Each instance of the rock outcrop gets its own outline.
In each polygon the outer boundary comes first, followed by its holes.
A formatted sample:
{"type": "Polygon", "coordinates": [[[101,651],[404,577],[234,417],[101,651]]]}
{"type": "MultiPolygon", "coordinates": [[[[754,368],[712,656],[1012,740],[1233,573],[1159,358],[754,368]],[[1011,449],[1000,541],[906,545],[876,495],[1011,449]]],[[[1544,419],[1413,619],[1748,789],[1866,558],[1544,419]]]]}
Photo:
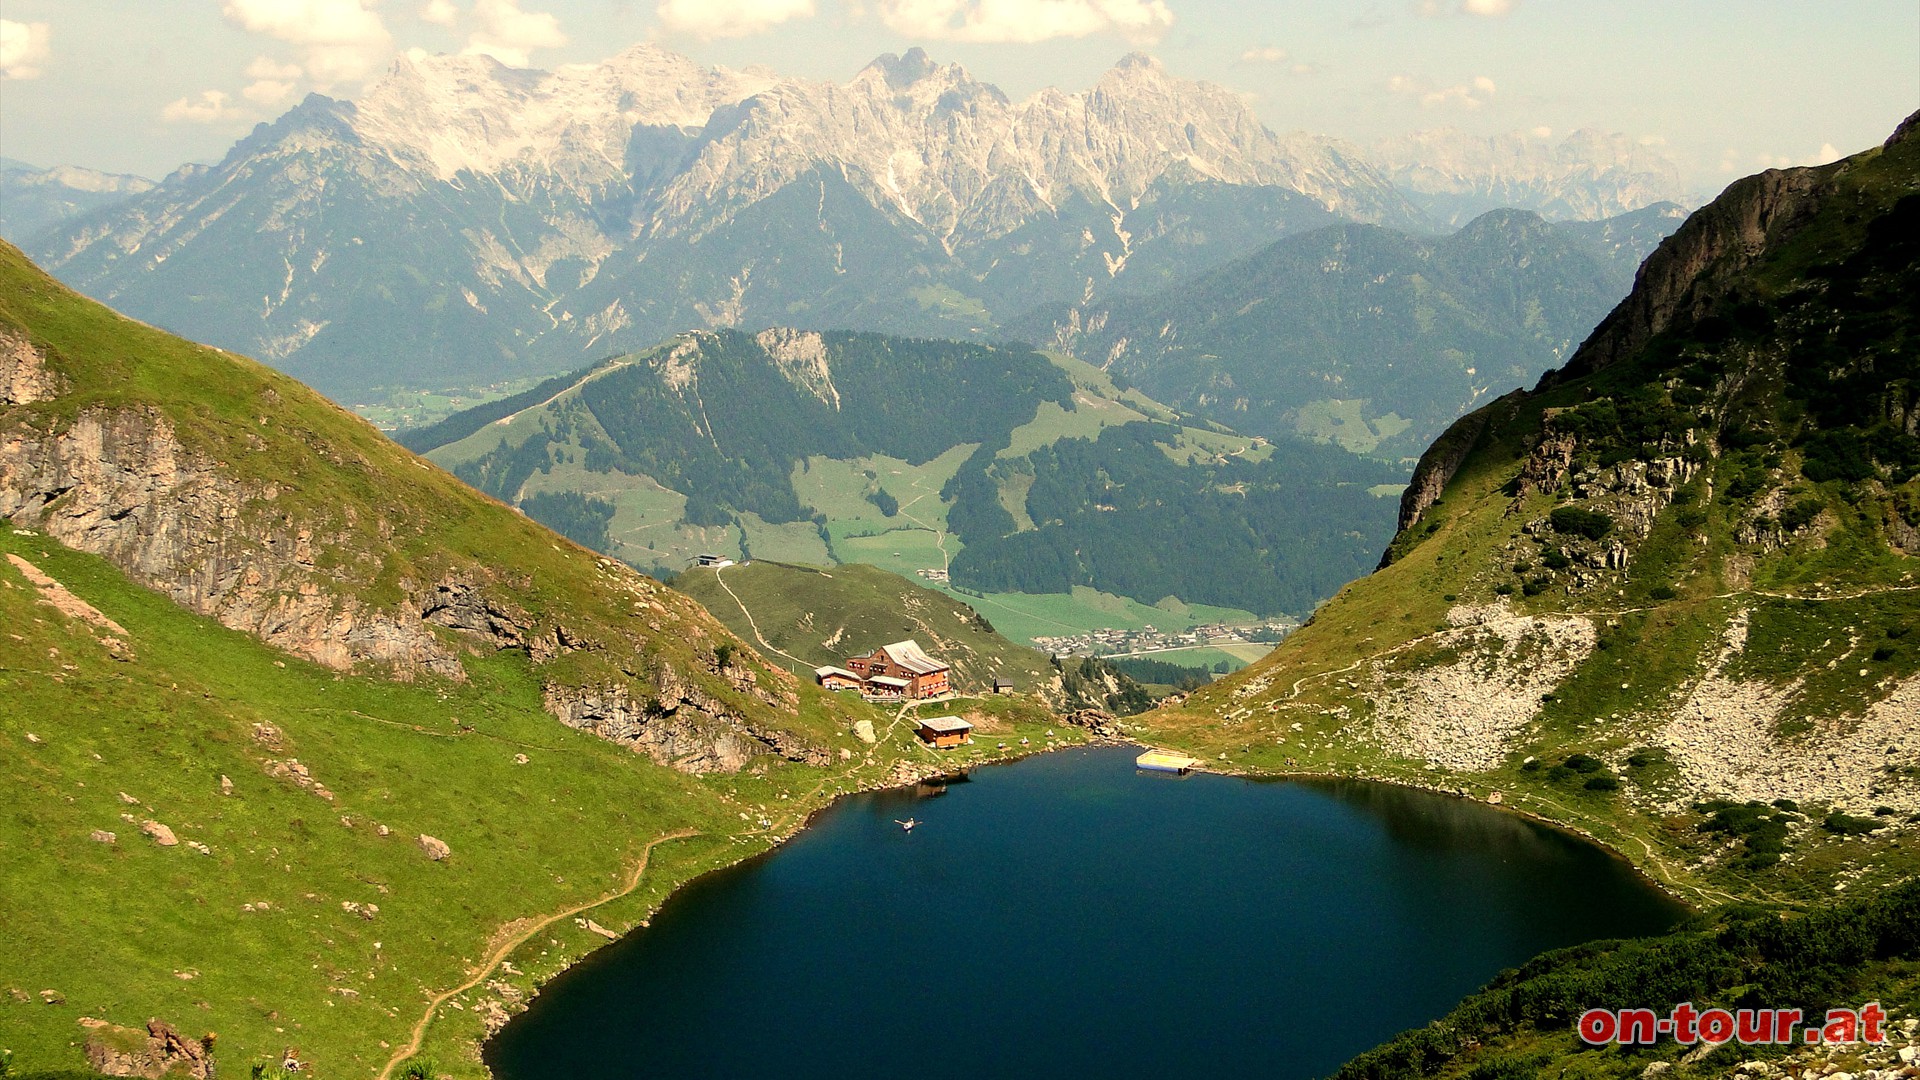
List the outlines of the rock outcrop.
{"type": "Polygon", "coordinates": [[[176,1078],[183,1080],[214,1080],[213,1035],[193,1040],[182,1036],[169,1024],[158,1019],[150,1020],[144,1030],[117,1026],[101,1020],[84,1017],[80,1022],[86,1033],[84,1050],[88,1062],[94,1070],[106,1076],[147,1078],[153,1080],[176,1078]]]}

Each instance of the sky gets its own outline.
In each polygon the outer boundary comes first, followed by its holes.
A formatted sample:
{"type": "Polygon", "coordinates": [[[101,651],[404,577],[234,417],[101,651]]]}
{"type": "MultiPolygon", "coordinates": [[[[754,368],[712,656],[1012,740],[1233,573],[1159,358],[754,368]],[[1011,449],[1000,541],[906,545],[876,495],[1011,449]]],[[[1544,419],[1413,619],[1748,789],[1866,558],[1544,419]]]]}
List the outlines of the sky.
{"type": "Polygon", "coordinates": [[[1363,144],[1410,131],[1450,126],[1482,135],[1524,130],[1552,140],[1583,126],[1624,133],[1669,156],[1703,197],[1735,178],[1768,166],[1818,163],[1881,142],[1899,120],[1920,106],[1920,4],[1910,0],[1351,0],[1347,2],[1196,0],[0,0],[0,155],[43,166],[66,164],[159,177],[189,161],[216,161],[256,123],[277,117],[311,91],[351,99],[405,50],[487,53],[510,65],[543,68],[598,61],[647,40],[712,65],[766,67],[787,75],[843,82],[878,55],[919,46],[1020,98],[1048,85],[1080,90],[1129,51],[1152,53],[1175,75],[1217,83],[1245,94],[1270,128],[1331,134],[1363,144]]]}

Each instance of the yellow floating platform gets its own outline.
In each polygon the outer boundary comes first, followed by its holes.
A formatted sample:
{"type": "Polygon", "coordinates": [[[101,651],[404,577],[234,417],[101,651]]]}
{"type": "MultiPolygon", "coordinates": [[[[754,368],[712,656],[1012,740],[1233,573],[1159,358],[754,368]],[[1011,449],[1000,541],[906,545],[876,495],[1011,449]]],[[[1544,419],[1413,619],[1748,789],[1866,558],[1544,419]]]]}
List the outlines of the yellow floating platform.
{"type": "Polygon", "coordinates": [[[1143,770],[1178,773],[1188,772],[1198,764],[1198,760],[1191,757],[1160,751],[1148,751],[1136,757],[1136,767],[1143,770]]]}

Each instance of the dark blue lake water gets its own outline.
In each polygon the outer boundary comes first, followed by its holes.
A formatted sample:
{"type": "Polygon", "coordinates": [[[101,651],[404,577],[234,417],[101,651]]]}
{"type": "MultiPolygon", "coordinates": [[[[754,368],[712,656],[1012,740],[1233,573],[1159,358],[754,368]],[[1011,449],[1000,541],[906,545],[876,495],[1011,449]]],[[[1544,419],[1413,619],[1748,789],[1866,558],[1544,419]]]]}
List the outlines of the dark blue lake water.
{"type": "Polygon", "coordinates": [[[1572,837],[1474,803],[1381,785],[1136,775],[1128,748],[1053,753],[978,771],[935,798],[894,791],[846,798],[778,851],[690,884],[640,930],[562,975],[488,1045],[488,1062],[504,1080],[911,1076],[917,1078],[1319,1076],[1397,1032],[1437,1017],[1496,973],[1551,947],[1662,931],[1685,913],[1612,856],[1572,837]],[[923,824],[906,834],[893,821],[911,815],[923,824]]]}

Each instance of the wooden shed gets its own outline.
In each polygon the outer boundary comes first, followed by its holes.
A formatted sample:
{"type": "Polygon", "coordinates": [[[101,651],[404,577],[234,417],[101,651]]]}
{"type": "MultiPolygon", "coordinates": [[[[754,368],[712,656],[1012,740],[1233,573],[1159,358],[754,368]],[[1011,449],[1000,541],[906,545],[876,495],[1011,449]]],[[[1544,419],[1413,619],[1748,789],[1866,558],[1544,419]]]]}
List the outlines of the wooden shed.
{"type": "Polygon", "coordinates": [[[859,675],[845,669],[832,666],[823,666],[815,669],[816,678],[820,686],[832,691],[861,690],[864,682],[859,675]]]}
{"type": "Polygon", "coordinates": [[[971,743],[973,724],[954,716],[939,716],[920,719],[916,733],[923,742],[936,748],[946,748],[971,743]]]}

